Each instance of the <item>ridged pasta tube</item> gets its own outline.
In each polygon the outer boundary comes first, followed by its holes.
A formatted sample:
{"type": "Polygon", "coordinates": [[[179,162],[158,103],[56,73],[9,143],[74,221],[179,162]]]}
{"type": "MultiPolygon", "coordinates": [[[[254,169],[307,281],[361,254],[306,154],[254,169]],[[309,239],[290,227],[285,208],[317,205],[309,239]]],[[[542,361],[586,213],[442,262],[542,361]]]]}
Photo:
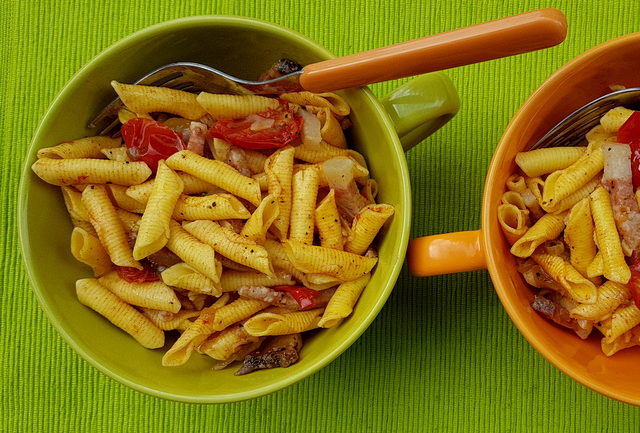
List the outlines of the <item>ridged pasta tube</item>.
{"type": "Polygon", "coordinates": [[[114,183],[120,185],[133,185],[143,183],[151,174],[151,169],[143,162],[123,162],[104,159],[75,158],[63,159],[41,158],[37,160],[32,166],[33,171],[44,181],[54,185],[78,185],[114,183]]]}

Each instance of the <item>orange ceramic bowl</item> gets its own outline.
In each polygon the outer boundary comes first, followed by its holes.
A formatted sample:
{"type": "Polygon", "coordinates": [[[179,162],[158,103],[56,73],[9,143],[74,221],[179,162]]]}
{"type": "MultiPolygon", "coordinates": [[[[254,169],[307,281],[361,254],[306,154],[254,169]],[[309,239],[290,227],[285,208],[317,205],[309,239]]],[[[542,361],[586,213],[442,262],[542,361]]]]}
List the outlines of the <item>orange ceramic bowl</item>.
{"type": "Polygon", "coordinates": [[[563,118],[584,104],[611,91],[612,84],[630,87],[640,87],[640,33],[635,33],[603,43],[585,52],[569,62],[548,78],[526,101],[509,124],[497,148],[489,168],[484,191],[480,230],[432,236],[415,239],[410,243],[408,257],[410,268],[415,275],[423,276],[482,268],[488,269],[498,295],[511,319],[530,344],[550,362],[573,379],[606,396],[635,405],[640,405],[640,347],[626,349],[608,358],[601,350],[600,338],[595,336],[583,341],[573,333],[549,322],[529,307],[534,294],[516,270],[515,258],[509,253],[509,246],[498,223],[497,212],[507,177],[517,169],[514,160],[517,153],[528,148],[563,118]],[[468,260],[460,260],[461,255],[466,256],[468,260]]]}

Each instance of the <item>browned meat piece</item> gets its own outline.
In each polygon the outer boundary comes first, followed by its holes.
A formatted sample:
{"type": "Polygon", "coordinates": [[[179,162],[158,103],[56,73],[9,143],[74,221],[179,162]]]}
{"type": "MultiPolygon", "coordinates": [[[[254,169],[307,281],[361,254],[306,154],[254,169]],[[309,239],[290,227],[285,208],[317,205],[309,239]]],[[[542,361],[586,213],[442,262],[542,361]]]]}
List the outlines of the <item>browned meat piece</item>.
{"type": "Polygon", "coordinates": [[[276,336],[269,340],[265,348],[247,356],[244,360],[243,365],[234,375],[243,375],[259,369],[276,368],[280,367],[285,368],[297,362],[299,358],[299,352],[302,346],[302,339],[300,334],[288,334],[290,335],[276,336]]]}
{"type": "Polygon", "coordinates": [[[560,325],[573,330],[580,338],[585,339],[587,338],[592,328],[587,329],[581,326],[576,319],[571,318],[567,309],[549,299],[539,295],[535,295],[534,300],[531,305],[533,309],[541,314],[548,319],[560,325]]]}
{"type": "Polygon", "coordinates": [[[280,77],[281,76],[298,71],[298,70],[303,69],[301,65],[289,59],[284,58],[277,61],[266,71],[259,77],[259,81],[262,81],[280,77]]]}

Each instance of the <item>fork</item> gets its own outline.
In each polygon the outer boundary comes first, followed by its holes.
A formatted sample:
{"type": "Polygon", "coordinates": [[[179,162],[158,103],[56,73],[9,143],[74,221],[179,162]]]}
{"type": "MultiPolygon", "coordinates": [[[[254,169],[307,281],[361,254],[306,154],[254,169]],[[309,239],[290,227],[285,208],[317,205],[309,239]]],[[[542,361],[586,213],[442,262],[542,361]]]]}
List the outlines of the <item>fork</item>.
{"type": "Polygon", "coordinates": [[[533,145],[528,149],[531,150],[548,147],[571,146],[576,145],[583,141],[586,133],[599,123],[601,117],[608,111],[613,108],[620,106],[630,107],[640,103],[640,87],[634,87],[615,91],[602,96],[584,105],[566,117],[550,130],[533,145]]]}
{"type": "MultiPolygon", "coordinates": [[[[222,85],[223,93],[237,93],[249,90],[257,94],[269,94],[282,93],[277,85],[287,81],[287,91],[305,90],[316,93],[327,92],[437,71],[533,51],[557,45],[565,39],[567,28],[566,19],[560,10],[547,8],[511,16],[450,31],[346,56],[317,62],[304,66],[301,70],[264,82],[248,82],[203,65],[191,63],[170,64],[157,69],[136,82],[138,84],[157,85],[194,91],[207,85],[206,80],[211,79],[218,85],[222,85]]],[[[122,105],[114,99],[88,126],[94,128],[107,118],[114,117],[122,105]]],[[[106,127],[107,132],[113,130],[117,125],[106,127]]]]}

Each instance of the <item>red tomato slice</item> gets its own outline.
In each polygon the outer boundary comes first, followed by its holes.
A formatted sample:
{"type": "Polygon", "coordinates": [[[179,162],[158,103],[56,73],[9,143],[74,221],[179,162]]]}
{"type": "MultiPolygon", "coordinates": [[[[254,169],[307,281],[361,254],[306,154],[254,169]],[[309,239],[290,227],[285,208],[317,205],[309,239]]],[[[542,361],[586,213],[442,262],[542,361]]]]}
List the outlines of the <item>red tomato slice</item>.
{"type": "Polygon", "coordinates": [[[272,109],[265,112],[250,115],[240,119],[219,119],[211,128],[209,133],[212,137],[221,138],[234,145],[247,149],[271,149],[284,147],[297,139],[301,135],[302,119],[291,110],[272,109]]]}
{"type": "Polygon", "coordinates": [[[152,269],[146,266],[141,270],[132,267],[116,266],[115,269],[119,277],[124,280],[131,283],[139,283],[159,281],[159,277],[157,273],[152,269]]]}
{"type": "Polygon", "coordinates": [[[631,153],[632,182],[635,189],[640,187],[640,112],[634,112],[619,129],[617,134],[616,141],[620,143],[625,143],[630,145],[631,153]]]}
{"type": "Polygon", "coordinates": [[[121,133],[129,154],[134,161],[144,161],[155,173],[159,161],[167,158],[176,152],[186,148],[180,136],[174,131],[165,125],[152,119],[138,118],[133,118],[124,123],[121,129],[121,133]]]}
{"type": "Polygon", "coordinates": [[[305,310],[316,306],[316,298],[320,295],[317,291],[307,288],[303,286],[276,286],[272,289],[276,290],[285,291],[291,294],[292,296],[300,306],[302,310],[305,310]]]}

